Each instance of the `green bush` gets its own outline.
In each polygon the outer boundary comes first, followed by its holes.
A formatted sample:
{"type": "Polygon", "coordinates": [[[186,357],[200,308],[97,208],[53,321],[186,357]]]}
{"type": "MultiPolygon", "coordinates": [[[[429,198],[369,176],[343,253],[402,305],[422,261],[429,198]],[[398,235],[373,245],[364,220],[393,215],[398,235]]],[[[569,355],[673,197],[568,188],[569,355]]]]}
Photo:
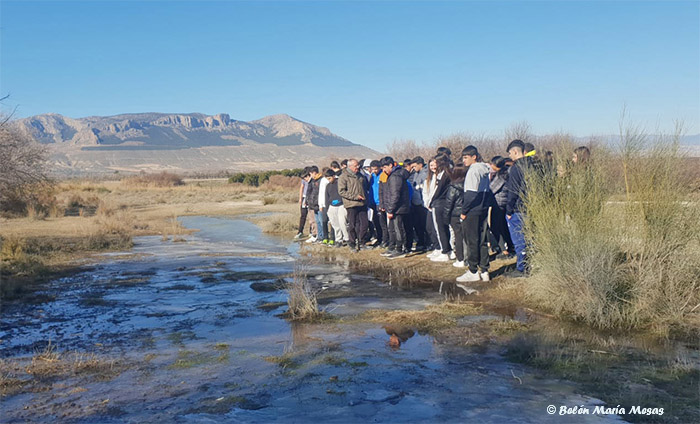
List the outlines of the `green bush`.
{"type": "Polygon", "coordinates": [[[251,186],[257,187],[267,182],[271,176],[278,175],[289,177],[300,177],[304,169],[299,168],[295,169],[276,170],[244,173],[237,173],[228,178],[228,183],[240,183],[251,186]]]}

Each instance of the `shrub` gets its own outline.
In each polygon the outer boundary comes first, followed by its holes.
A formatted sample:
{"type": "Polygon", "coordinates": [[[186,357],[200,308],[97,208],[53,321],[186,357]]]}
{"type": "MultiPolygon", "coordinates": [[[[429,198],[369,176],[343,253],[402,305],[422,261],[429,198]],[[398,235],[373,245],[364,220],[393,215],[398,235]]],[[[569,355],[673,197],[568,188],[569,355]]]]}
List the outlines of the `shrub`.
{"type": "Polygon", "coordinates": [[[95,195],[91,195],[84,197],[77,193],[72,193],[65,203],[65,215],[72,216],[77,216],[94,215],[96,212],[101,202],[99,198],[95,195]]]}
{"type": "Polygon", "coordinates": [[[106,206],[103,206],[101,211],[96,218],[97,227],[88,235],[87,248],[91,250],[112,249],[126,249],[132,247],[133,227],[133,216],[122,210],[116,211],[112,210],[106,206]]]}
{"type": "Polygon", "coordinates": [[[122,181],[128,185],[159,187],[171,187],[184,185],[184,182],[180,176],[176,174],[167,172],[162,172],[155,174],[147,174],[136,176],[126,178],[122,181]]]}
{"type": "Polygon", "coordinates": [[[279,199],[278,196],[272,195],[265,195],[262,200],[263,205],[267,205],[274,204],[278,203],[279,199]]]}
{"type": "Polygon", "coordinates": [[[42,219],[60,208],[56,199],[55,192],[55,186],[49,181],[35,183],[28,183],[7,189],[2,195],[3,200],[0,209],[4,214],[12,216],[28,216],[34,219],[42,219]]]}
{"type": "MultiPolygon", "coordinates": [[[[5,211],[18,212],[22,213],[26,212],[26,206],[32,201],[25,196],[32,193],[31,188],[35,188],[42,183],[47,181],[46,174],[46,162],[47,152],[45,147],[37,142],[30,136],[19,131],[7,116],[0,115],[0,164],[0,209],[5,211]]],[[[35,211],[38,206],[34,205],[35,211]]]]}
{"type": "Polygon", "coordinates": [[[297,216],[287,213],[281,213],[266,217],[264,219],[256,220],[256,224],[261,227],[262,231],[265,233],[289,233],[297,231],[298,220],[297,216]]]}
{"type": "Polygon", "coordinates": [[[291,320],[312,320],[320,315],[317,299],[317,293],[312,289],[307,277],[305,267],[301,264],[297,263],[295,266],[292,283],[288,285],[287,289],[288,295],[288,313],[291,320]]]}
{"type": "Polygon", "coordinates": [[[0,238],[0,260],[18,260],[24,256],[27,249],[27,245],[26,240],[18,237],[6,237],[4,238],[0,238]]]}
{"type": "MultiPolygon", "coordinates": [[[[300,177],[304,169],[286,169],[284,170],[274,170],[257,172],[243,173],[237,173],[228,178],[229,183],[243,183],[243,184],[256,187],[269,181],[272,176],[296,177],[300,177]]],[[[277,181],[281,181],[278,178],[277,181]]],[[[289,184],[286,181],[285,184],[289,184]]]]}
{"type": "MultiPolygon", "coordinates": [[[[691,322],[698,320],[700,261],[699,237],[695,227],[698,217],[697,208],[687,204],[687,192],[680,183],[677,136],[670,140],[661,138],[652,142],[642,132],[629,131],[623,134],[619,152],[609,161],[601,150],[587,166],[567,167],[562,176],[534,171],[527,172],[528,194],[526,200],[526,236],[532,276],[527,285],[527,294],[537,303],[559,314],[580,320],[599,328],[652,328],[663,334],[675,328],[692,328],[691,322]],[[610,169],[622,165],[626,200],[622,206],[609,201],[611,193],[610,169]]],[[[559,163],[564,162],[566,157],[559,156],[559,163]]]]}
{"type": "Polygon", "coordinates": [[[260,175],[258,174],[251,174],[253,173],[245,175],[245,176],[242,182],[246,185],[253,186],[257,187],[259,185],[260,181],[260,175]]]}
{"type": "Polygon", "coordinates": [[[271,188],[296,189],[298,189],[300,185],[300,178],[297,176],[271,175],[267,181],[267,185],[271,188]]]}

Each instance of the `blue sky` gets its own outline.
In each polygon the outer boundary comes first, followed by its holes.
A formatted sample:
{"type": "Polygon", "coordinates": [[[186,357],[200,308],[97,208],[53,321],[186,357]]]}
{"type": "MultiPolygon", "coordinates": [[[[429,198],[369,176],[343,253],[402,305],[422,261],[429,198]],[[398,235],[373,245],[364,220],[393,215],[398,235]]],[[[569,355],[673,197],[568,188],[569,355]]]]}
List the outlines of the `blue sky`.
{"type": "Polygon", "coordinates": [[[700,1],[589,1],[317,2],[53,1],[0,1],[0,93],[11,95],[4,108],[17,106],[17,117],[52,112],[75,117],[136,112],[176,112],[229,113],[234,119],[251,120],[275,113],[287,113],[299,119],[326,127],[350,140],[380,149],[395,138],[425,140],[459,131],[499,135],[511,123],[527,120],[537,134],[563,130],[579,136],[614,133],[624,105],[634,120],[669,130],[674,119],[684,120],[691,133],[700,132],[700,1]]]}

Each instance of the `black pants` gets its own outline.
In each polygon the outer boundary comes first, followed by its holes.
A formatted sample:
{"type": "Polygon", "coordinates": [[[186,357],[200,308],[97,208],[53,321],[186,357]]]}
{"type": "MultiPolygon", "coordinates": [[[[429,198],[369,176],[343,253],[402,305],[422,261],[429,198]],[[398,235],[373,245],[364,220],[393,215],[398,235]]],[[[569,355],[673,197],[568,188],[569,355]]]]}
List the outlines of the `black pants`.
{"type": "Polygon", "coordinates": [[[449,221],[445,221],[442,216],[443,215],[443,211],[446,206],[446,202],[444,200],[440,200],[433,203],[433,212],[435,215],[435,219],[437,223],[437,231],[439,239],[440,246],[444,254],[450,253],[452,249],[450,244],[450,240],[449,221]]]}
{"type": "Polygon", "coordinates": [[[464,247],[465,243],[464,236],[462,229],[462,224],[459,217],[452,216],[450,221],[450,225],[455,235],[455,254],[458,261],[464,261],[465,257],[464,251],[464,247]]]}
{"type": "Polygon", "coordinates": [[[298,233],[303,233],[303,230],[305,226],[308,213],[308,208],[306,207],[301,206],[300,209],[300,218],[298,230],[298,233]]]}
{"type": "Polygon", "coordinates": [[[348,218],[348,226],[349,244],[352,248],[358,241],[361,243],[365,240],[368,229],[368,219],[366,206],[360,206],[358,207],[353,207],[347,208],[348,218]]]}
{"type": "Polygon", "coordinates": [[[392,245],[395,251],[402,252],[406,252],[410,251],[410,247],[407,251],[406,245],[407,241],[406,227],[407,215],[405,214],[395,214],[393,218],[389,220],[388,227],[390,242],[390,248],[392,245]]]}
{"type": "Polygon", "coordinates": [[[413,245],[414,240],[415,236],[411,217],[410,212],[403,215],[403,224],[406,235],[404,242],[404,247],[406,252],[410,252],[413,245]]]}
{"type": "Polygon", "coordinates": [[[411,213],[409,218],[413,231],[413,238],[416,242],[417,250],[425,250],[427,246],[426,238],[427,240],[426,228],[427,210],[421,205],[413,205],[411,208],[411,213]]]}
{"type": "Polygon", "coordinates": [[[491,207],[491,225],[490,229],[494,239],[492,243],[492,249],[496,251],[498,246],[503,250],[507,250],[511,253],[515,253],[513,243],[507,223],[505,210],[497,206],[491,207]]]}
{"type": "Polygon", "coordinates": [[[470,211],[466,216],[462,223],[462,232],[466,240],[467,248],[467,258],[470,272],[476,272],[479,268],[483,271],[487,271],[489,266],[489,260],[487,240],[487,233],[488,229],[486,223],[487,211],[470,211]]]}
{"type": "Polygon", "coordinates": [[[325,235],[325,239],[330,240],[334,240],[334,232],[331,226],[331,230],[329,233],[329,221],[327,212],[327,208],[324,208],[321,212],[320,210],[321,215],[322,225],[324,230],[323,234],[325,235]]]}
{"type": "Polygon", "coordinates": [[[386,216],[380,214],[377,207],[374,207],[374,210],[372,222],[374,229],[374,235],[377,241],[376,242],[377,245],[382,243],[387,234],[386,222],[382,226],[382,220],[386,221],[386,216]]]}
{"type": "Polygon", "coordinates": [[[388,224],[388,220],[385,211],[378,211],[377,214],[379,222],[379,227],[381,228],[382,234],[382,242],[389,244],[390,240],[389,235],[388,224]]]}
{"type": "Polygon", "coordinates": [[[439,249],[439,243],[437,231],[433,216],[433,211],[426,210],[426,234],[427,238],[426,241],[428,244],[428,250],[434,250],[439,249]]]}

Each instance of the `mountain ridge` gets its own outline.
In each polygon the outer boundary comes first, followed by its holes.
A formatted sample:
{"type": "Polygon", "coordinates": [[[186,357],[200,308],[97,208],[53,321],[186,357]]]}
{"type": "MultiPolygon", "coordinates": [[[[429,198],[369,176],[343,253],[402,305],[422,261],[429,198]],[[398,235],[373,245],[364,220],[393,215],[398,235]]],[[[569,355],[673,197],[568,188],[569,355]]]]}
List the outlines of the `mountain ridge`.
{"type": "Polygon", "coordinates": [[[237,145],[244,141],[282,145],[309,144],[324,146],[349,146],[355,144],[344,138],[336,135],[327,128],[305,122],[286,114],[269,115],[254,121],[245,121],[233,119],[226,113],[211,115],[196,113],[171,113],[147,112],[122,114],[107,116],[90,116],[82,118],[73,118],[54,113],[42,114],[16,120],[16,124],[24,132],[45,144],[55,143],[79,146],[94,146],[117,145],[125,143],[159,146],[203,147],[209,145],[237,145]],[[201,137],[205,133],[210,133],[209,137],[201,137]]]}
{"type": "Polygon", "coordinates": [[[307,164],[322,164],[318,158],[378,157],[378,152],[334,134],[327,128],[299,120],[287,114],[269,115],[253,121],[233,120],[229,114],[175,113],[145,112],[74,118],[55,113],[37,115],[13,121],[20,131],[47,145],[51,153],[50,159],[56,172],[77,175],[86,173],[133,172],[167,170],[186,172],[204,172],[237,169],[271,169],[283,166],[298,167],[307,164]]]}

